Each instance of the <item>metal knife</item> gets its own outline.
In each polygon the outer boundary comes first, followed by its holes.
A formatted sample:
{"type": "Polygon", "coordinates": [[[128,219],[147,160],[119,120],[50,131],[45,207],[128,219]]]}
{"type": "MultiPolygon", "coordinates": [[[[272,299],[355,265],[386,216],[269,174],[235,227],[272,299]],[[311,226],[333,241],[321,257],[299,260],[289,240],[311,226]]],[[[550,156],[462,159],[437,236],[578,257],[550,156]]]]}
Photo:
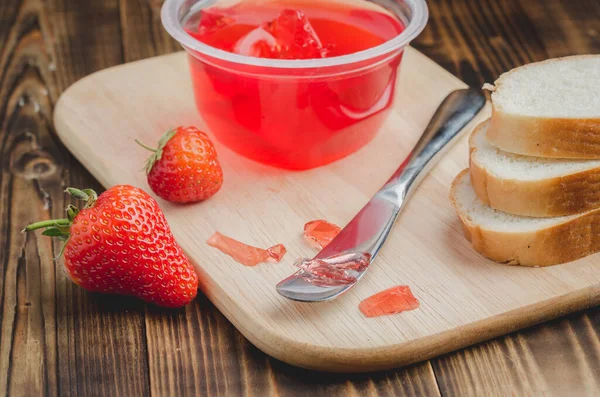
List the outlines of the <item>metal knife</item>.
{"type": "MultiPolygon", "coordinates": [[[[451,142],[460,135],[461,130],[474,118],[485,105],[486,99],[479,90],[469,89],[462,89],[451,92],[441,103],[413,150],[385,184],[329,244],[316,255],[314,259],[324,259],[343,254],[354,253],[367,254],[371,265],[391,231],[396,219],[410,197],[425,176],[450,146],[451,142]]],[[[297,301],[312,302],[331,300],[352,288],[366,272],[368,266],[356,274],[356,281],[349,284],[331,286],[315,284],[307,281],[301,270],[277,284],[276,289],[282,296],[297,301]]]]}

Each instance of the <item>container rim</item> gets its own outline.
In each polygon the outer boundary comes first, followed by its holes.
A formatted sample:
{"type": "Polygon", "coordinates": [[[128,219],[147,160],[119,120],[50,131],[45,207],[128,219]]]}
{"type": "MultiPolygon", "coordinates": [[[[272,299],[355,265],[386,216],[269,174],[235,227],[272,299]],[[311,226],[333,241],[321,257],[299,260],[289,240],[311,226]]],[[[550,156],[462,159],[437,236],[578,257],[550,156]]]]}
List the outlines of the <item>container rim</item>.
{"type": "Polygon", "coordinates": [[[288,69],[301,69],[318,68],[345,65],[372,59],[403,48],[422,32],[428,20],[428,10],[425,0],[402,0],[410,9],[410,19],[405,29],[397,36],[377,46],[348,55],[320,59],[300,60],[287,60],[260,58],[236,54],[221,50],[203,43],[194,38],[183,29],[180,8],[191,0],[165,0],[161,10],[161,20],[165,30],[187,50],[191,50],[218,59],[242,65],[288,69]]]}

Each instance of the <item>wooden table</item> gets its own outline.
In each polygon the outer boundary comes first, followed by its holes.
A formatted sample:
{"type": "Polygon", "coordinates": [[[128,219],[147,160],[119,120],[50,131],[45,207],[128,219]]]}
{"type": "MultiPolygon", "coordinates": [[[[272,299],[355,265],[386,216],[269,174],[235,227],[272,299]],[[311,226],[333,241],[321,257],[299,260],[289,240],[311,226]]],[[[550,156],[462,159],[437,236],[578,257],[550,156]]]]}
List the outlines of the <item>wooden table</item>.
{"type": "MultiPolygon", "coordinates": [[[[309,395],[313,396],[354,395],[481,396],[504,395],[600,395],[600,308],[592,309],[404,369],[365,375],[334,375],[297,369],[270,358],[248,343],[202,295],[186,309],[171,311],[155,309],[133,300],[88,294],[66,279],[61,262],[52,262],[57,246],[48,239],[19,233],[25,224],[36,219],[62,216],[66,203],[63,189],[68,185],[103,189],[58,141],[52,126],[52,109],[58,97],[70,84],[90,73],[113,65],[180,50],[162,29],[159,20],[160,0],[0,0],[0,273],[0,395],[30,396],[45,395],[159,396],[190,395],[309,395]]],[[[431,14],[429,26],[413,45],[474,87],[493,80],[502,72],[518,65],[551,57],[600,52],[600,0],[428,0],[431,14]]]]}

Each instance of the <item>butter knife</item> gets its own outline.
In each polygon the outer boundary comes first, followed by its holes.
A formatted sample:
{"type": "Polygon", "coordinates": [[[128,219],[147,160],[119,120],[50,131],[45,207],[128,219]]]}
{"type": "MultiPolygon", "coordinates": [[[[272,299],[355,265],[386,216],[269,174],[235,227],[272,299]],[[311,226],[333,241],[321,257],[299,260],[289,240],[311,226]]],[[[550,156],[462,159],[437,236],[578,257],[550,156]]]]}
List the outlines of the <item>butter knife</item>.
{"type": "MultiPolygon", "coordinates": [[[[342,255],[352,258],[353,254],[369,258],[368,265],[372,264],[391,231],[399,214],[424,177],[446,151],[451,147],[450,143],[458,137],[463,129],[479,112],[485,105],[486,99],[479,90],[469,89],[462,89],[451,92],[441,103],[413,150],[385,184],[331,242],[314,257],[324,260],[342,255]]],[[[355,282],[339,285],[325,285],[307,281],[306,272],[301,270],[277,284],[276,288],[279,294],[291,300],[307,302],[327,301],[335,298],[352,288],[366,272],[369,266],[366,266],[355,273],[355,282]]]]}

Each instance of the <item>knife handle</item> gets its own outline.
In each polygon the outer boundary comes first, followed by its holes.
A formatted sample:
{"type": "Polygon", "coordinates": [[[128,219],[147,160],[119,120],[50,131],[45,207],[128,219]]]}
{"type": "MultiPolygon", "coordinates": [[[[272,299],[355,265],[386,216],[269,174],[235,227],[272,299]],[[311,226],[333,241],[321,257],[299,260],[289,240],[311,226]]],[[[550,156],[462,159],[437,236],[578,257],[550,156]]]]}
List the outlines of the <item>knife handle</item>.
{"type": "Polygon", "coordinates": [[[451,147],[450,142],[459,136],[461,131],[478,113],[485,105],[486,101],[485,97],[479,90],[471,89],[462,89],[451,92],[441,103],[414,148],[406,159],[391,177],[378,194],[395,201],[401,207],[423,178],[436,163],[439,158],[451,147]]]}

